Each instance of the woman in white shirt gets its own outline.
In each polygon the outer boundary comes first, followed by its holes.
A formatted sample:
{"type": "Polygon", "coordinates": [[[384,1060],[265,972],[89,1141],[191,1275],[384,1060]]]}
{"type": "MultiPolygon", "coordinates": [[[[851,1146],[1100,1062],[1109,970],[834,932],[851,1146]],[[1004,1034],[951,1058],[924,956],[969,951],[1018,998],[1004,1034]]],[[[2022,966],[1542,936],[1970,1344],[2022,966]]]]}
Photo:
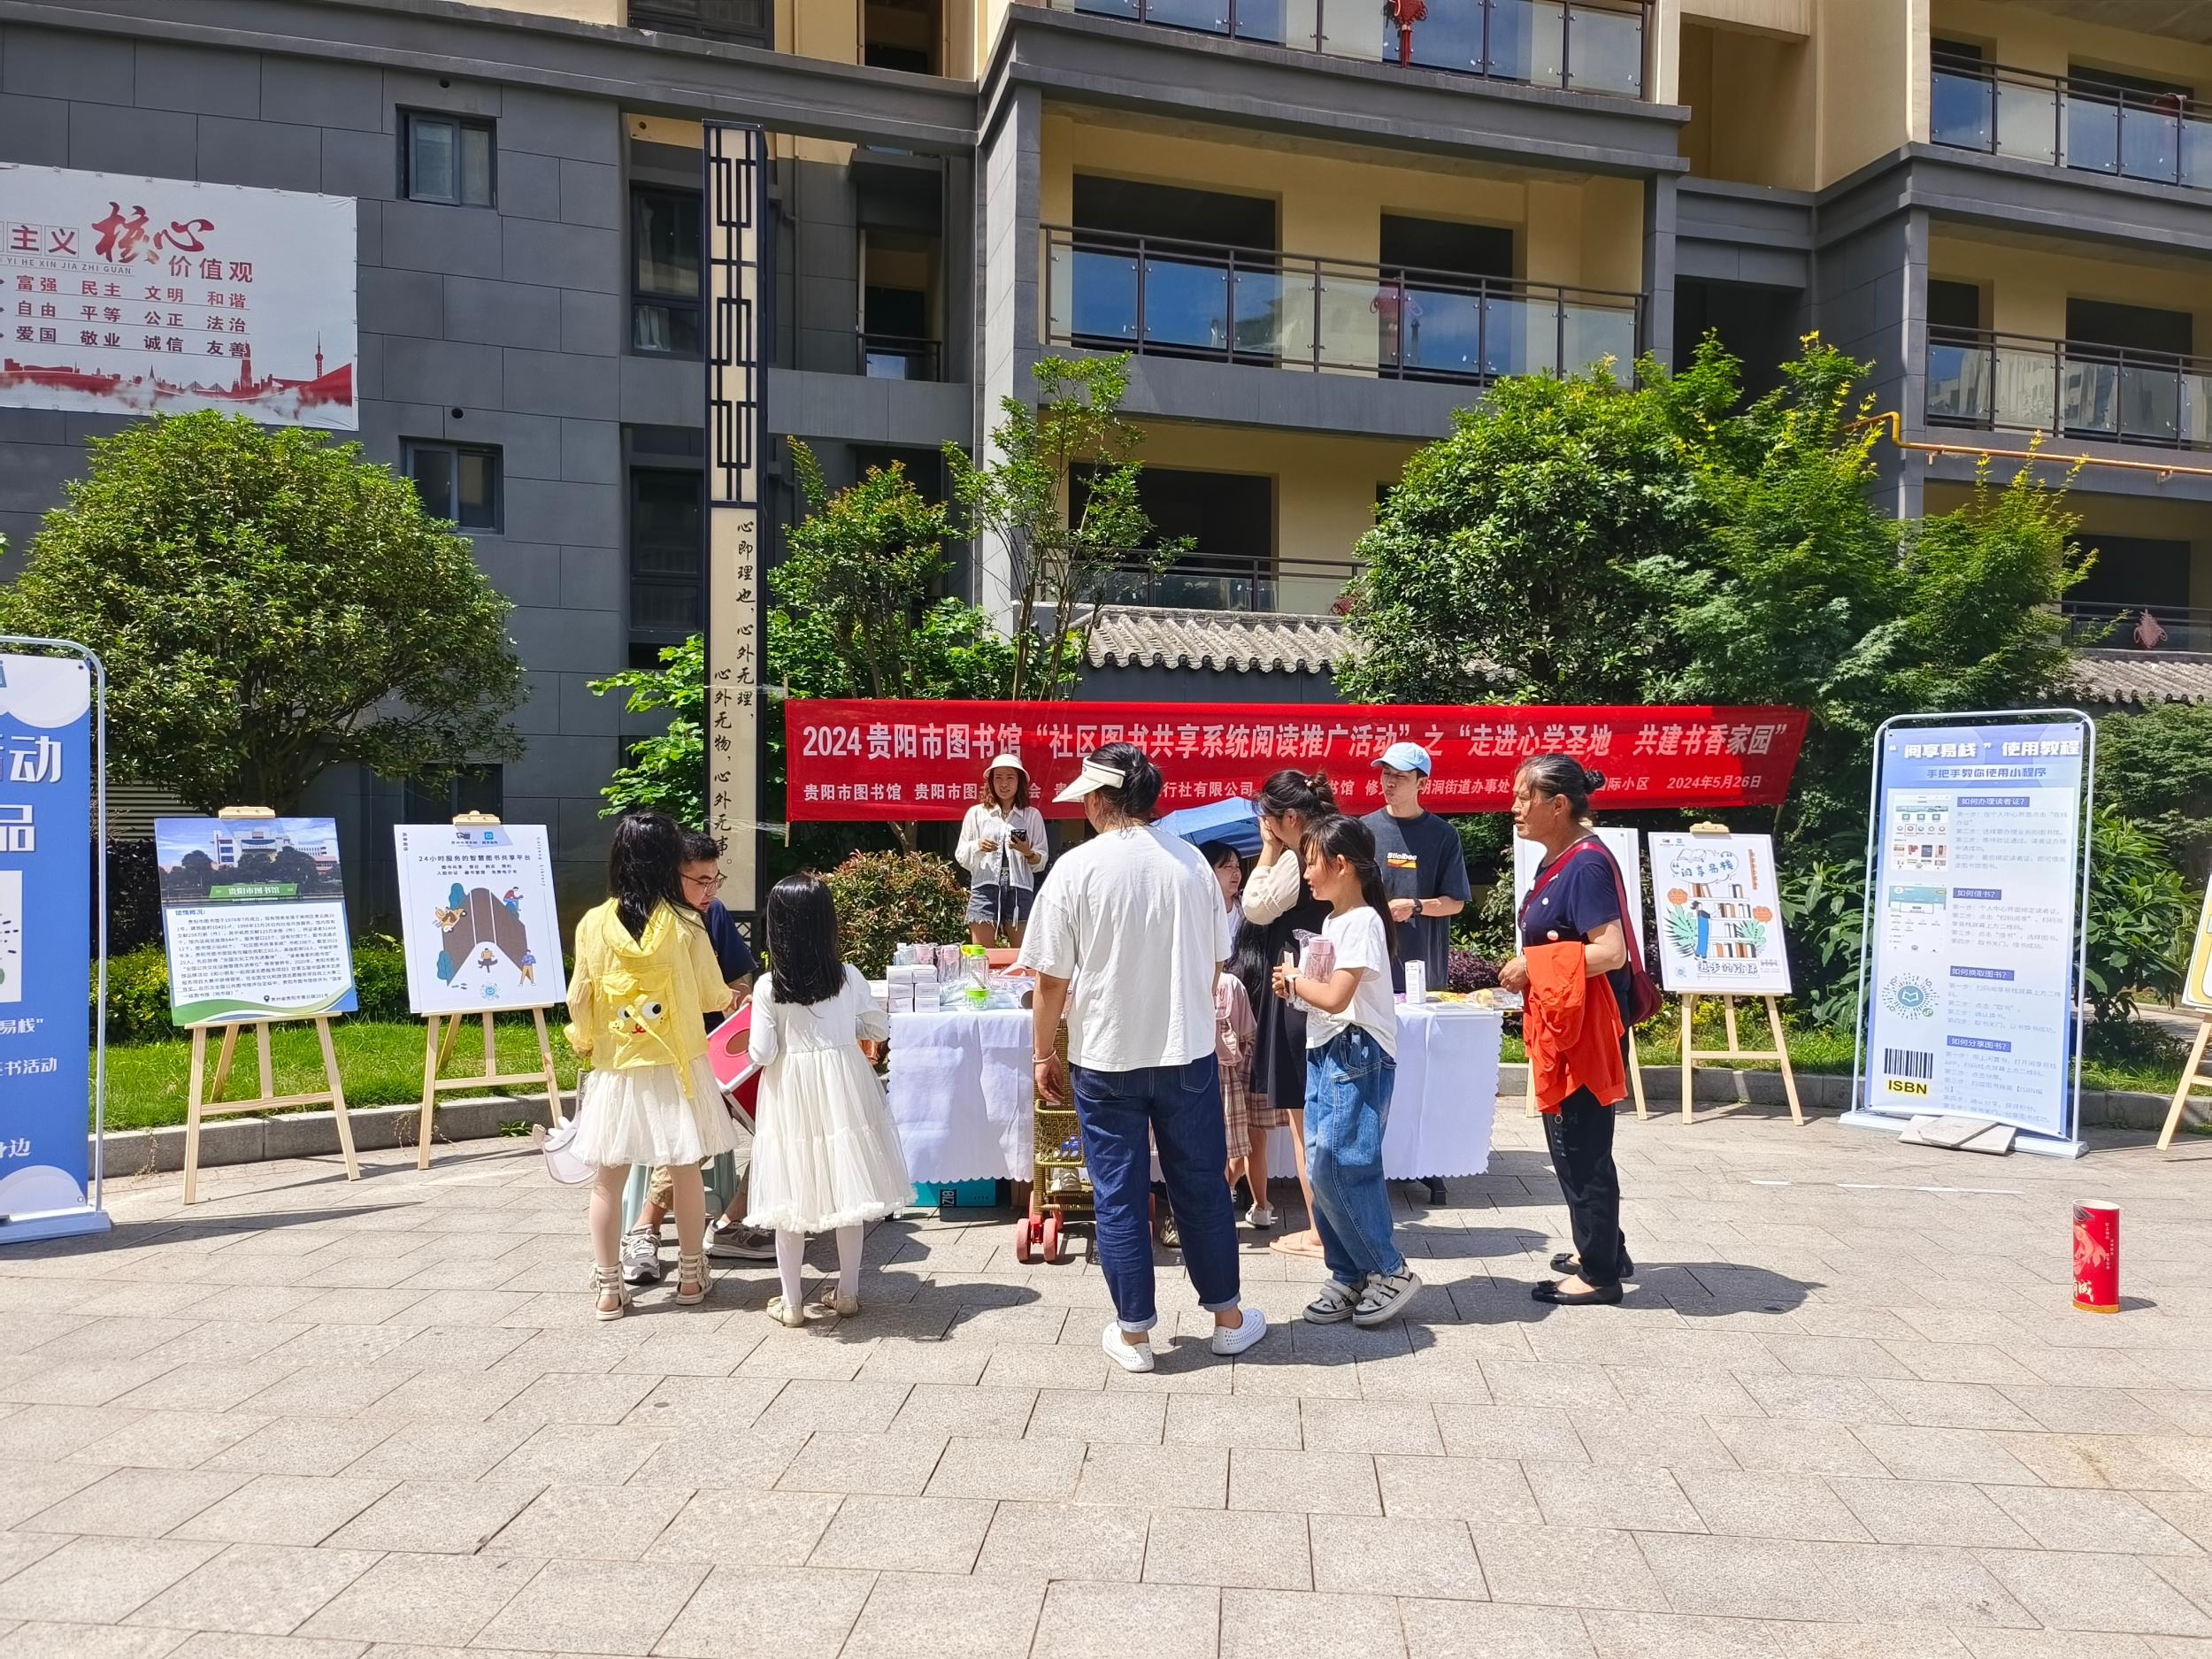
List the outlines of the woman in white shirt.
{"type": "Polygon", "coordinates": [[[1036,877],[1048,861],[1045,825],[1041,813],[1029,804],[1029,779],[1017,755],[1002,754],[994,758],[986,771],[978,800],[964,817],[956,851],[956,861],[972,873],[971,898],[965,915],[972,944],[987,948],[999,944],[1002,933],[1009,944],[1019,948],[1034,899],[1036,877]]]}

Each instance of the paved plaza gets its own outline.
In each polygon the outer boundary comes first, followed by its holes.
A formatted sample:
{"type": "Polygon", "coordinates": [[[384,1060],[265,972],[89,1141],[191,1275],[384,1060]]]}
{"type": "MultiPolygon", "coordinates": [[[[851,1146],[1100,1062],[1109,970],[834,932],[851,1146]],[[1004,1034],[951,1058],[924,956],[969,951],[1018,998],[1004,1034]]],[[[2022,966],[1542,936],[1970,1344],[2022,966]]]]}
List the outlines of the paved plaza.
{"type": "Polygon", "coordinates": [[[726,1269],[705,1308],[678,1309],[660,1289],[620,1323],[592,1323],[581,1194],[550,1184],[526,1141],[447,1150],[426,1175],[402,1154],[369,1155],[357,1186],[319,1161],[211,1171],[188,1213],[174,1175],[116,1184],[108,1240],[0,1251],[0,1658],[422,1659],[463,1651],[678,1655],[1432,1655],[1436,1659],[1992,1659],[2212,1655],[2212,1146],[2104,1148],[2082,1165],[1916,1151],[1822,1120],[1803,1130],[1758,1114],[1620,1125],[1627,1228],[1642,1275],[1622,1308],[1541,1310],[1527,1298],[1564,1224],[1539,1134],[1511,1102],[1488,1176],[1451,1182],[1448,1208],[1397,1188],[1404,1246],[1432,1286],[1406,1325],[1366,1332],[1296,1322],[1316,1271],[1254,1246],[1245,1255],[1247,1295],[1282,1328],[1234,1364],[1210,1357],[1188,1289],[1167,1269],[1159,1371],[1125,1375],[1098,1351],[1106,1298],[1094,1266],[1018,1267],[1005,1225],[895,1221],[872,1232],[862,1317],[839,1329],[785,1333],[763,1317],[771,1268],[726,1269]],[[2122,1204],[2126,1312],[2103,1318],[2070,1308],[2070,1204],[2079,1196],[2122,1204]]]}

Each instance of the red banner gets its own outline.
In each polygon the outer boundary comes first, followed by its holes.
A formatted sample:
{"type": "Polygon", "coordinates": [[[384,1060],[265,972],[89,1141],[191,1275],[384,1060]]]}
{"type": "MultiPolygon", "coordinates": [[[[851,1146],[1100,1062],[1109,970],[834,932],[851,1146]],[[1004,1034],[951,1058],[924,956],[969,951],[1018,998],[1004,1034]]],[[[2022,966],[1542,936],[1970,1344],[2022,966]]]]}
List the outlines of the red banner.
{"type": "Polygon", "coordinates": [[[1326,771],[1345,809],[1363,812],[1381,805],[1374,761],[1392,741],[1414,741],[1430,750],[1435,767],[1424,799],[1432,810],[1450,814],[1509,810],[1513,772],[1521,757],[1550,751],[1576,755],[1606,776],[1605,810],[1774,805],[1783,801],[1805,734],[1806,714],[1784,708],[1349,705],[793,700],[786,704],[787,819],[859,821],[957,819],[976,799],[985,764],[1001,751],[1018,754],[1033,779],[1032,802],[1050,817],[1079,817],[1079,807],[1053,805],[1049,796],[1075,774],[1084,755],[1108,741],[1128,741],[1145,749],[1165,777],[1161,811],[1253,794],[1268,775],[1285,766],[1326,771]]]}

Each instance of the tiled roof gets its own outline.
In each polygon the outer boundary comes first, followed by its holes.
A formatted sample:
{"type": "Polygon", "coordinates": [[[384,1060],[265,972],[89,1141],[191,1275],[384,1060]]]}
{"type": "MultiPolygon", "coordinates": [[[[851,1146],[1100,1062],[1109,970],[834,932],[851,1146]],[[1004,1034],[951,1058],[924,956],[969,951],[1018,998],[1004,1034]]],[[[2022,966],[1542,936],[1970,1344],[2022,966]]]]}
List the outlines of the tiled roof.
{"type": "Polygon", "coordinates": [[[1264,612],[1229,612],[1141,607],[1110,607],[1102,611],[1088,641],[1087,657],[1091,667],[1162,667],[1288,673],[1327,673],[1349,646],[1340,618],[1264,612]]]}
{"type": "Polygon", "coordinates": [[[2212,703],[2212,653],[2150,652],[2129,650],[2093,650],[2081,653],[2075,680],[2083,698],[2101,704],[2150,706],[2167,703],[2212,703]]]}

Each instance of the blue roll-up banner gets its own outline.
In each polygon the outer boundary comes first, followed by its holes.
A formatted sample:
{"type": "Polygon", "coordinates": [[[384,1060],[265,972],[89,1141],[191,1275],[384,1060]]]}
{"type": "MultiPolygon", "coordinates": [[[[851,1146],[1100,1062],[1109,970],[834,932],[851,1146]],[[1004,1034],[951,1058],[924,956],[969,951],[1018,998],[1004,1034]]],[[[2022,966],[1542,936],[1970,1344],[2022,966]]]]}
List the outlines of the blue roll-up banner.
{"type": "Polygon", "coordinates": [[[66,646],[75,656],[0,653],[0,1244],[104,1230],[110,1224],[99,1207],[98,1172],[87,1128],[96,1051],[91,1016],[96,987],[95,805],[100,761],[96,742],[96,663],[81,647],[66,646]]]}

